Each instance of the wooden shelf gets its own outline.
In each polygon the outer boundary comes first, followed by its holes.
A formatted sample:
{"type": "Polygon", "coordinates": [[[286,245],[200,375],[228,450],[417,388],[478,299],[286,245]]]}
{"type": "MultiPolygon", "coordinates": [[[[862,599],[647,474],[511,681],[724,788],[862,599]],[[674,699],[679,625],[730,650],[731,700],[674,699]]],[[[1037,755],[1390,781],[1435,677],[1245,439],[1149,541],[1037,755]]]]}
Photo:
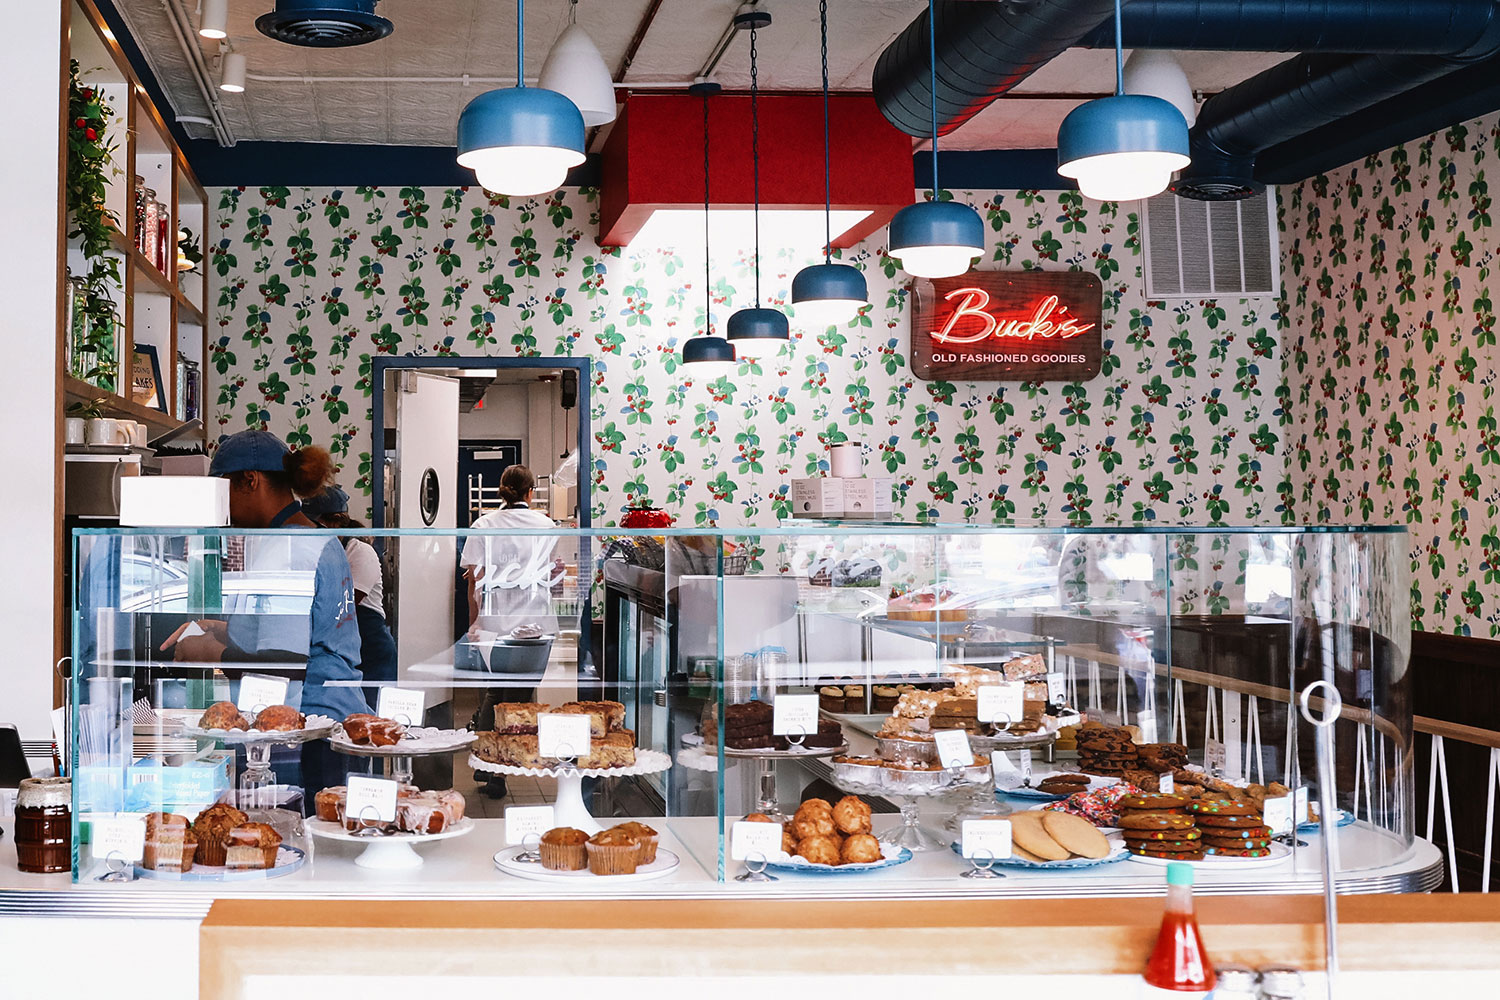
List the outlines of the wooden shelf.
{"type": "MultiPolygon", "coordinates": [[[[137,275],[143,275],[150,287],[143,291],[169,296],[176,301],[178,309],[178,320],[194,323],[199,326],[205,326],[204,313],[177,287],[176,283],[153,265],[139,249],[129,242],[125,235],[116,229],[112,229],[110,235],[113,244],[135,270],[137,275]]],[[[137,293],[144,290],[136,287],[137,293]]]]}
{"type": "Polygon", "coordinates": [[[147,425],[153,436],[180,426],[180,422],[171,415],[112,393],[65,373],[63,377],[64,383],[65,408],[75,403],[89,404],[100,399],[104,400],[103,405],[109,415],[138,421],[147,425]]]}

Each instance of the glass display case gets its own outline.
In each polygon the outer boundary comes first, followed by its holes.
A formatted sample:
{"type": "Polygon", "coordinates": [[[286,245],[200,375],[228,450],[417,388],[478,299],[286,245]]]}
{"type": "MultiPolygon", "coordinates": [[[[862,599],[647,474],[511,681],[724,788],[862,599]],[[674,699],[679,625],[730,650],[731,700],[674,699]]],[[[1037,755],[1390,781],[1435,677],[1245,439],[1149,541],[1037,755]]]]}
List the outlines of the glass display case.
{"type": "Polygon", "coordinates": [[[605,892],[653,879],[749,892],[766,876],[831,893],[944,894],[968,872],[1004,873],[1028,891],[1086,895],[1157,884],[1168,855],[1189,858],[1240,891],[1287,886],[1321,870],[1321,831],[1336,830],[1338,872],[1347,877],[1397,866],[1414,845],[1407,541],[1403,529],[1075,529],[803,523],[762,531],[574,529],[430,532],[362,529],[361,542],[387,555],[387,606],[401,599],[401,574],[456,580],[451,595],[424,589],[420,615],[383,609],[395,652],[388,674],[365,643],[340,534],[318,530],[86,530],[75,533],[77,585],[71,705],[75,879],[168,877],[185,838],[162,813],[210,839],[190,871],[201,881],[275,878],[326,854],[372,869],[417,868],[462,835],[485,847],[474,881],[508,875],[605,892]],[[591,870],[552,869],[538,843],[506,831],[506,808],[547,804],[549,827],[651,840],[623,879],[586,882],[591,870]],[[967,823],[1006,819],[1015,838],[1012,857],[961,858],[967,823]],[[1078,817],[1102,836],[1082,853],[1026,831],[1046,812],[1078,817]],[[219,858],[215,836],[259,822],[275,833],[251,837],[237,867],[219,858]],[[736,849],[736,822],[780,823],[781,848],[736,849]],[[1319,773],[1312,719],[1330,719],[1334,767],[1319,773]],[[355,778],[391,780],[398,798],[390,819],[355,778]],[[1333,816],[1315,816],[1323,784],[1333,788],[1333,816]],[[120,832],[135,822],[148,830],[143,850],[120,832]],[[591,649],[592,613],[603,640],[591,649]]]}

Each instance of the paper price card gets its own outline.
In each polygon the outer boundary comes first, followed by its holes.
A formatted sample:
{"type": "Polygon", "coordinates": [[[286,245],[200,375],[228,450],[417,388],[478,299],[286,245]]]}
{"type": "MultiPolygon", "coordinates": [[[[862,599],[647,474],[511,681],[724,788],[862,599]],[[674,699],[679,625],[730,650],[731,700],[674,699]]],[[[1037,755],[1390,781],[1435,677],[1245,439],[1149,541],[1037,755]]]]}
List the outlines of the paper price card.
{"type": "Polygon", "coordinates": [[[991,768],[993,777],[998,781],[1002,775],[1018,774],[1017,769],[1005,752],[996,751],[991,754],[991,768]]]}
{"type": "Polygon", "coordinates": [[[981,685],[977,690],[977,717],[980,722],[1017,722],[1023,718],[1024,710],[1023,704],[1024,684],[1017,682],[981,685]]]}
{"type": "Polygon", "coordinates": [[[776,695],[773,705],[773,735],[792,737],[815,734],[818,729],[818,697],[815,693],[807,695],[776,695]]]}
{"type": "Polygon", "coordinates": [[[1293,801],[1291,796],[1268,797],[1264,800],[1262,816],[1264,825],[1268,827],[1273,837],[1291,833],[1293,828],[1293,801]]]}
{"type": "Polygon", "coordinates": [[[554,806],[514,806],[506,808],[504,813],[506,845],[524,845],[531,836],[539,837],[556,826],[554,806]]]}
{"type": "Polygon", "coordinates": [[[1049,703],[1066,703],[1066,675],[1062,672],[1049,672],[1046,676],[1049,703]]]}
{"type": "Polygon", "coordinates": [[[961,851],[964,858],[982,858],[1004,859],[1012,856],[1012,823],[1007,820],[966,820],[962,822],[961,839],[961,851]]]}
{"type": "Polygon", "coordinates": [[[1019,752],[1020,771],[1023,785],[1029,785],[1032,775],[1032,755],[1030,749],[1024,749],[1019,752]]]}
{"type": "Polygon", "coordinates": [[[397,794],[398,786],[396,781],[351,775],[347,780],[347,794],[346,815],[356,820],[374,822],[393,822],[396,818],[397,794]]]}
{"type": "Polygon", "coordinates": [[[256,712],[267,707],[285,704],[288,685],[287,679],[261,675],[247,674],[241,679],[236,707],[242,711],[256,712]]]}
{"type": "Polygon", "coordinates": [[[961,730],[938,730],[933,735],[941,766],[945,768],[957,768],[971,766],[974,762],[966,731],[961,730]]]}
{"type": "Polygon", "coordinates": [[[771,860],[781,853],[783,832],[780,824],[751,821],[737,821],[731,826],[731,860],[742,861],[756,859],[771,860]]]}
{"type": "Polygon", "coordinates": [[[1294,814],[1297,825],[1310,822],[1311,818],[1309,808],[1309,789],[1305,785],[1296,789],[1294,795],[1294,814]]]}
{"type": "Polygon", "coordinates": [[[139,862],[143,857],[145,830],[144,814],[117,814],[111,817],[95,814],[90,824],[91,840],[91,852],[94,858],[101,860],[115,859],[130,863],[139,862]]]}
{"type": "Polygon", "coordinates": [[[558,713],[541,713],[537,715],[539,751],[540,756],[554,759],[583,757],[589,755],[591,731],[590,716],[558,713]]]}
{"type": "Polygon", "coordinates": [[[406,726],[416,726],[422,723],[425,700],[425,693],[420,690],[407,690],[395,687],[382,687],[379,693],[377,713],[380,717],[397,721],[406,726]]]}
{"type": "Polygon", "coordinates": [[[1226,765],[1227,754],[1224,743],[1218,740],[1208,739],[1205,746],[1205,769],[1211,773],[1222,771],[1226,765]]]}
{"type": "Polygon", "coordinates": [[[1158,789],[1161,794],[1173,794],[1175,790],[1175,782],[1172,773],[1163,773],[1158,776],[1158,789]]]}

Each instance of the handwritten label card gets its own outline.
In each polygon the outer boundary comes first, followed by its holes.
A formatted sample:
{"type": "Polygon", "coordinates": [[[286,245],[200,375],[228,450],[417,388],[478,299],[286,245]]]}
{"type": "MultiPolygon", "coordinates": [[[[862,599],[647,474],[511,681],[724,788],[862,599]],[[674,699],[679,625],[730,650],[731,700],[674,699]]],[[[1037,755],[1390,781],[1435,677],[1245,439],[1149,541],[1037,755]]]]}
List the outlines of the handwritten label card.
{"type": "Polygon", "coordinates": [[[396,781],[352,775],[347,778],[347,794],[346,815],[354,820],[369,822],[395,822],[398,786],[396,781]]]}
{"type": "Polygon", "coordinates": [[[971,766],[974,762],[967,734],[964,730],[937,730],[933,735],[941,766],[945,768],[958,768],[971,766]]]}
{"type": "Polygon", "coordinates": [[[1048,701],[1052,703],[1066,703],[1066,675],[1062,672],[1049,672],[1046,676],[1048,695],[1048,701]]]}
{"type": "Polygon", "coordinates": [[[113,816],[95,815],[91,822],[91,852],[94,858],[107,861],[112,855],[118,860],[129,863],[139,862],[143,857],[145,833],[145,823],[144,814],[121,813],[113,816]]]}
{"type": "Polygon", "coordinates": [[[239,693],[236,705],[242,712],[256,712],[267,707],[285,704],[288,685],[287,679],[253,674],[247,674],[241,679],[239,693]]]}
{"type": "Polygon", "coordinates": [[[962,822],[961,843],[962,857],[967,858],[985,858],[1004,859],[1012,856],[1012,823],[1007,820],[966,820],[962,822]]]}
{"type": "Polygon", "coordinates": [[[1158,789],[1161,794],[1173,794],[1175,790],[1175,782],[1173,774],[1169,773],[1163,773],[1158,776],[1158,789]]]}
{"type": "Polygon", "coordinates": [[[776,695],[773,705],[773,735],[792,737],[815,734],[818,729],[818,696],[814,694],[806,695],[776,695]]]}
{"type": "Polygon", "coordinates": [[[737,821],[731,827],[731,858],[739,862],[756,858],[770,860],[780,855],[782,847],[782,828],[779,824],[750,821],[737,821]]]}
{"type": "Polygon", "coordinates": [[[1293,820],[1292,797],[1285,796],[1269,797],[1264,800],[1262,816],[1264,825],[1268,827],[1273,837],[1288,834],[1293,830],[1293,820]]]}
{"type": "Polygon", "coordinates": [[[1226,749],[1223,741],[1208,739],[1205,745],[1205,769],[1212,774],[1217,774],[1223,771],[1226,765],[1226,749]]]}
{"type": "Polygon", "coordinates": [[[425,692],[418,690],[407,690],[395,687],[382,687],[379,693],[377,713],[382,718],[394,720],[408,726],[418,726],[422,722],[425,703],[425,692]]]}
{"type": "Polygon", "coordinates": [[[1309,806],[1309,789],[1306,785],[1296,789],[1294,796],[1294,816],[1298,825],[1311,821],[1309,806]]]}
{"type": "Polygon", "coordinates": [[[589,755],[591,744],[591,724],[589,715],[553,713],[539,713],[538,718],[539,756],[550,758],[574,758],[589,755]]]}
{"type": "Polygon", "coordinates": [[[504,813],[506,845],[524,845],[531,836],[539,837],[556,826],[554,808],[551,804],[543,806],[517,806],[507,807],[504,813]]]}
{"type": "Polygon", "coordinates": [[[1016,722],[1022,719],[1024,712],[1023,702],[1024,685],[1017,682],[982,685],[977,690],[977,717],[980,722],[1016,722]]]}

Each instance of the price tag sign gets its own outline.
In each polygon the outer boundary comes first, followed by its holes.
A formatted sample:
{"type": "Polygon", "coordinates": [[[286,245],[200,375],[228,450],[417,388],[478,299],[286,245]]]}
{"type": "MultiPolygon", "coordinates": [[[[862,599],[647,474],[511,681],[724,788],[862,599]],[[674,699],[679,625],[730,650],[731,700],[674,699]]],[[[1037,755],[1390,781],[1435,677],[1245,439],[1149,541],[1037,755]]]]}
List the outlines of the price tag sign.
{"type": "Polygon", "coordinates": [[[1049,672],[1046,676],[1048,702],[1061,703],[1066,703],[1066,675],[1062,672],[1049,672]]]}
{"type": "Polygon", "coordinates": [[[977,690],[977,717],[979,721],[987,723],[999,721],[1010,722],[1019,722],[1024,716],[1024,684],[1016,682],[1007,683],[982,685],[977,690]]]}
{"type": "Polygon", "coordinates": [[[418,690],[407,690],[394,687],[382,687],[379,693],[377,713],[382,718],[394,720],[408,726],[416,726],[421,724],[425,703],[425,692],[418,690]]]}
{"type": "Polygon", "coordinates": [[[1020,769],[1023,785],[1029,785],[1032,774],[1032,755],[1029,749],[1019,751],[1020,769]]]}
{"type": "Polygon", "coordinates": [[[731,858],[739,862],[755,858],[770,860],[781,854],[783,833],[780,824],[751,821],[737,821],[731,827],[731,858]]]}
{"type": "Polygon", "coordinates": [[[1263,822],[1269,829],[1272,836],[1279,836],[1291,833],[1293,828],[1293,805],[1291,796],[1279,796],[1272,798],[1266,798],[1263,803],[1263,822]]]}
{"type": "Polygon", "coordinates": [[[1004,859],[1012,856],[1012,823],[1007,820],[966,820],[962,822],[961,841],[962,857],[967,858],[985,858],[1004,859]]]}
{"type": "Polygon", "coordinates": [[[288,685],[288,679],[261,675],[247,674],[241,679],[236,707],[243,712],[255,712],[267,707],[285,704],[288,685]]]}
{"type": "Polygon", "coordinates": [[[352,775],[347,778],[347,794],[346,815],[354,820],[388,822],[395,822],[398,786],[396,781],[352,775]]]}
{"type": "Polygon", "coordinates": [[[941,766],[945,768],[957,768],[970,766],[974,763],[967,732],[960,730],[939,730],[933,734],[941,766]]]}
{"type": "Polygon", "coordinates": [[[591,745],[591,725],[589,716],[557,713],[541,713],[537,715],[539,751],[540,756],[550,758],[572,758],[588,756],[591,745]]]}
{"type": "Polygon", "coordinates": [[[1205,769],[1212,773],[1221,771],[1225,768],[1227,759],[1225,746],[1222,741],[1209,739],[1206,743],[1205,750],[1205,769]]]}
{"type": "Polygon", "coordinates": [[[1164,794],[1173,794],[1175,790],[1175,782],[1172,773],[1163,773],[1158,776],[1159,793],[1164,794]]]}
{"type": "Polygon", "coordinates": [[[556,826],[554,806],[514,806],[506,808],[504,814],[506,845],[524,845],[530,836],[539,837],[556,826]]]}
{"type": "Polygon", "coordinates": [[[818,697],[815,693],[807,695],[776,695],[773,705],[773,734],[780,736],[808,735],[817,733],[819,720],[818,711],[818,697]]]}
{"type": "Polygon", "coordinates": [[[1309,806],[1309,789],[1305,785],[1296,789],[1294,795],[1294,812],[1296,823],[1300,825],[1311,821],[1309,806]]]}
{"type": "Polygon", "coordinates": [[[143,857],[145,830],[144,814],[117,814],[113,816],[95,815],[91,822],[91,853],[95,859],[106,860],[113,856],[127,863],[139,862],[143,857]]]}

